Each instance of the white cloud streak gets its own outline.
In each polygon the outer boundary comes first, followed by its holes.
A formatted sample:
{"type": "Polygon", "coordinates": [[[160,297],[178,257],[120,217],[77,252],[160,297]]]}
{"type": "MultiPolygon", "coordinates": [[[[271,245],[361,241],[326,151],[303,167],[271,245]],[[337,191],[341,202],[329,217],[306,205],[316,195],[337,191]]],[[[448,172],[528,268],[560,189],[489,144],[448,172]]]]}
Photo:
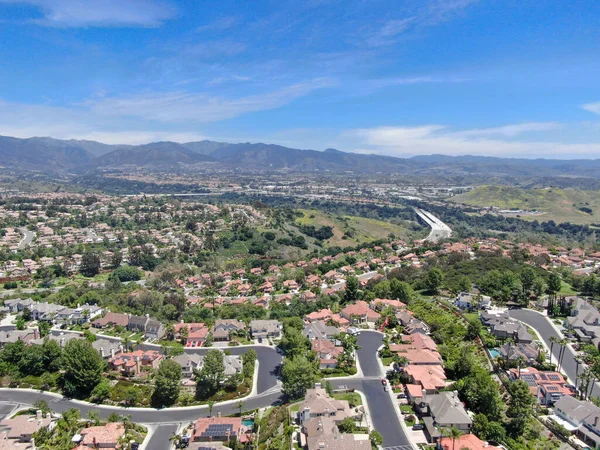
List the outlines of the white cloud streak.
{"type": "Polygon", "coordinates": [[[600,143],[573,143],[517,140],[507,140],[502,138],[512,138],[525,134],[558,129],[559,124],[549,123],[529,123],[525,124],[507,125],[502,127],[454,132],[442,125],[430,125],[415,127],[382,127],[352,130],[345,133],[345,138],[352,140],[354,149],[360,153],[371,153],[402,157],[425,154],[466,155],[478,155],[504,157],[533,158],[597,158],[600,153],[600,143]]]}
{"type": "Polygon", "coordinates": [[[41,19],[32,20],[34,23],[45,26],[64,27],[119,27],[124,26],[157,27],[167,20],[174,16],[175,12],[174,8],[167,6],[163,3],[159,3],[153,0],[0,0],[0,3],[28,4],[38,7],[43,15],[41,19]]]}
{"type": "Polygon", "coordinates": [[[582,105],[581,108],[589,112],[594,113],[600,115],[600,102],[596,102],[594,103],[590,103],[582,105]]]}

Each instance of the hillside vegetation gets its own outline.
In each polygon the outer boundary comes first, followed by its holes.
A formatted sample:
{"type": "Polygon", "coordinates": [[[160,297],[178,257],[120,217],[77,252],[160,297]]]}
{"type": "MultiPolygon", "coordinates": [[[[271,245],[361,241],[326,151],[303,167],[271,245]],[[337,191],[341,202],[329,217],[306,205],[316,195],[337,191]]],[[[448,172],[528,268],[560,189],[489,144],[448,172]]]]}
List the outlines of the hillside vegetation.
{"type": "Polygon", "coordinates": [[[598,191],[581,191],[573,189],[556,189],[552,188],[536,189],[523,189],[515,187],[499,186],[483,186],[453,197],[451,201],[472,206],[483,207],[495,206],[504,209],[513,209],[534,210],[544,213],[540,215],[521,215],[522,219],[544,221],[553,220],[558,223],[563,222],[569,222],[579,224],[600,223],[600,196],[598,191]]]}
{"type": "Polygon", "coordinates": [[[357,245],[361,243],[379,239],[386,239],[391,233],[400,238],[407,239],[409,234],[405,227],[389,222],[378,220],[354,216],[332,214],[319,210],[308,210],[302,209],[303,216],[296,220],[297,225],[313,226],[317,228],[324,227],[332,227],[333,236],[325,241],[330,246],[339,246],[341,247],[357,245]]]}

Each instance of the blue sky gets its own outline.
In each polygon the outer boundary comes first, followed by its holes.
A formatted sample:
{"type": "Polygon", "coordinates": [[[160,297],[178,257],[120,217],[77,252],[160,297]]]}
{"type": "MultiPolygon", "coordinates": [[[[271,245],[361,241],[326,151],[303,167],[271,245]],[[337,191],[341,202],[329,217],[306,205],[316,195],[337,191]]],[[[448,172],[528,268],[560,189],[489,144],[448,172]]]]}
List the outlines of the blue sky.
{"type": "Polygon", "coordinates": [[[232,142],[258,141],[319,150],[331,147],[346,151],[407,156],[432,153],[555,158],[600,157],[600,3],[596,0],[385,0],[235,0],[0,0],[0,134],[22,137],[43,136],[96,140],[109,143],[142,143],[159,140],[186,141],[208,139],[232,142]]]}

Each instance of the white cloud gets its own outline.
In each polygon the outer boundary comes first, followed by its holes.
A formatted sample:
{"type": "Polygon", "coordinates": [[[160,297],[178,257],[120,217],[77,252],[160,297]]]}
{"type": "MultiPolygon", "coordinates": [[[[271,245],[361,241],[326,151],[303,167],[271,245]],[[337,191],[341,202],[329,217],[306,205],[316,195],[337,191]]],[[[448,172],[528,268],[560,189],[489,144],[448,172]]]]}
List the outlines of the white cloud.
{"type": "Polygon", "coordinates": [[[595,113],[600,115],[600,102],[596,102],[594,103],[590,103],[582,105],[581,108],[589,112],[595,113]]]}
{"type": "Polygon", "coordinates": [[[86,101],[84,105],[97,115],[112,117],[132,117],[165,123],[181,122],[198,123],[214,122],[235,117],[246,113],[272,109],[282,106],[315,90],[331,85],[331,81],[326,79],[318,79],[307,83],[301,83],[270,92],[232,99],[228,98],[210,96],[204,93],[173,92],[161,93],[149,93],[132,96],[95,99],[86,101]]]}
{"type": "Polygon", "coordinates": [[[202,32],[208,32],[223,31],[228,29],[239,23],[239,18],[232,16],[223,17],[211,23],[198,27],[195,31],[202,32]]]}
{"type": "Polygon", "coordinates": [[[43,18],[34,20],[34,23],[46,26],[67,27],[78,27],[93,26],[97,27],[108,26],[129,26],[152,27],[160,26],[162,22],[172,17],[175,12],[173,8],[153,0],[0,0],[0,3],[17,3],[33,5],[40,8],[43,18]]]}
{"type": "Polygon", "coordinates": [[[242,82],[249,81],[250,77],[235,75],[230,75],[232,76],[227,76],[219,77],[212,79],[206,82],[206,86],[216,86],[232,82],[242,82]]]}
{"type": "Polygon", "coordinates": [[[491,128],[481,129],[474,129],[455,133],[455,136],[475,137],[480,136],[487,136],[494,135],[508,137],[514,137],[526,133],[535,132],[552,131],[557,130],[563,127],[562,124],[555,122],[532,122],[528,123],[514,124],[491,128]]]}
{"type": "Polygon", "coordinates": [[[330,85],[331,81],[324,79],[317,79],[310,82],[302,83],[255,95],[236,98],[214,97],[207,94],[186,92],[150,93],[143,95],[120,97],[100,96],[75,105],[59,106],[10,102],[0,100],[0,135],[20,137],[45,136],[67,139],[71,138],[95,140],[108,143],[142,143],[160,140],[190,141],[206,138],[196,131],[197,124],[214,122],[235,117],[246,113],[278,108],[315,90],[330,85]]]}
{"type": "Polygon", "coordinates": [[[600,143],[580,143],[546,142],[505,140],[501,137],[512,137],[522,133],[555,129],[555,125],[531,123],[512,125],[484,130],[471,130],[455,132],[442,125],[429,125],[417,127],[382,127],[350,130],[343,135],[359,153],[371,153],[402,157],[426,154],[465,155],[479,155],[503,157],[536,158],[597,158],[600,153],[600,143]],[[481,137],[497,134],[498,138],[481,137]]]}

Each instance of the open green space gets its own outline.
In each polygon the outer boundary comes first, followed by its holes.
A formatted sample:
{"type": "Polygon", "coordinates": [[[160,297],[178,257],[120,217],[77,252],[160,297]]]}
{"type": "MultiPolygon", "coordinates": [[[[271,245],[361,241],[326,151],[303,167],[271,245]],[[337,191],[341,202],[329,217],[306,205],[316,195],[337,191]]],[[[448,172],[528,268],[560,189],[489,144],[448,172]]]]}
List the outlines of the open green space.
{"type": "Polygon", "coordinates": [[[503,209],[519,209],[533,211],[538,211],[543,214],[533,215],[520,215],[521,219],[544,221],[553,220],[558,223],[567,222],[578,224],[588,224],[600,222],[600,196],[598,191],[547,188],[535,189],[524,189],[516,187],[502,186],[482,186],[454,197],[450,201],[478,207],[486,207],[493,206],[503,209]]]}

